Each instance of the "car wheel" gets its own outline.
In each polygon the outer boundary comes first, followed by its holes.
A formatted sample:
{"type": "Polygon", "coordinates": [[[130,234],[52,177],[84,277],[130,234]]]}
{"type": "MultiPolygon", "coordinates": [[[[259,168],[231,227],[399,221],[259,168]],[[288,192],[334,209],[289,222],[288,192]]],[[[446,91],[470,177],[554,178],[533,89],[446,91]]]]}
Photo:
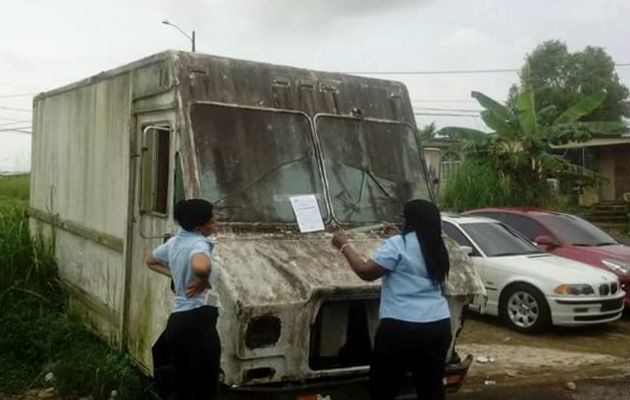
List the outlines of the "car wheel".
{"type": "Polygon", "coordinates": [[[533,333],[542,331],[550,325],[551,321],[549,307],[543,294],[537,289],[530,285],[518,283],[511,286],[502,294],[500,307],[502,317],[513,330],[525,333],[533,333]]]}

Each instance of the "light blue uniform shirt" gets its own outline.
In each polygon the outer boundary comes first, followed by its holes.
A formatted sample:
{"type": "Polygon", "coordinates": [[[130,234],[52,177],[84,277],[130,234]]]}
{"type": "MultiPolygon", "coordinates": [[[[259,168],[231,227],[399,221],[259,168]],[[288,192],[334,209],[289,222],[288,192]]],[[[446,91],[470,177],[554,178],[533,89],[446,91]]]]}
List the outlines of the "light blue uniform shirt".
{"type": "Polygon", "coordinates": [[[404,235],[397,235],[385,240],[372,256],[371,260],[386,270],[382,279],[379,317],[395,319],[410,322],[431,322],[449,318],[450,314],[447,302],[442,294],[440,286],[435,287],[429,277],[417,237],[416,232],[411,232],[404,235]]]}
{"type": "MultiPolygon", "coordinates": [[[[194,274],[191,267],[191,259],[194,254],[201,253],[206,255],[210,258],[214,245],[208,238],[198,233],[184,230],[180,228],[175,236],[171,238],[165,243],[158,247],[153,252],[153,257],[160,263],[170,268],[175,289],[175,299],[172,310],[173,313],[191,310],[198,308],[204,305],[205,296],[208,288],[194,298],[187,298],[186,293],[186,289],[190,283],[197,279],[194,274]]],[[[218,264],[212,263],[211,275],[209,279],[211,283],[215,281],[218,274],[218,264]]]]}

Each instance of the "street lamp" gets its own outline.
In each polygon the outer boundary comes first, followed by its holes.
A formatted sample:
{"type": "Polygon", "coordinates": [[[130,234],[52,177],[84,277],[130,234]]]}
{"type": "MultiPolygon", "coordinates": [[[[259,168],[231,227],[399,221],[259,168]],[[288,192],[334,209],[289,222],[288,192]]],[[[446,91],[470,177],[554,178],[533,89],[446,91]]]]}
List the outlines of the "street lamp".
{"type": "Polygon", "coordinates": [[[178,30],[190,40],[191,40],[192,46],[192,52],[195,52],[195,33],[194,29],[192,32],[192,36],[189,35],[176,25],[171,23],[166,19],[162,21],[163,24],[171,26],[177,29],[178,30]]]}

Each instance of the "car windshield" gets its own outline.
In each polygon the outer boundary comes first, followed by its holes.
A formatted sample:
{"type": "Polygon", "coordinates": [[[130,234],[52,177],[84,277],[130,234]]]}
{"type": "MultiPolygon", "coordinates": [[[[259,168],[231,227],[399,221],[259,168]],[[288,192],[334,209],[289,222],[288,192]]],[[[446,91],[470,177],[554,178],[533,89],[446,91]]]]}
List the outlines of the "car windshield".
{"type": "Polygon", "coordinates": [[[292,195],[315,194],[322,215],[325,221],[327,214],[323,192],[323,184],[314,154],[310,122],[305,115],[293,112],[282,112],[209,104],[193,104],[190,112],[202,195],[217,205],[222,220],[232,222],[294,222],[295,218],[289,199],[292,195]]]}
{"type": "Polygon", "coordinates": [[[619,243],[615,239],[595,226],[584,220],[575,216],[558,214],[556,215],[545,215],[540,217],[557,235],[574,246],[597,246],[614,245],[619,243]]]}
{"type": "Polygon", "coordinates": [[[340,222],[351,223],[366,223],[399,220],[404,203],[414,198],[430,199],[429,192],[422,165],[417,143],[412,129],[406,124],[333,116],[321,116],[316,119],[317,131],[321,144],[328,186],[335,216],[340,222]]]}
{"type": "Polygon", "coordinates": [[[462,229],[466,232],[488,257],[509,256],[513,255],[534,254],[540,252],[533,244],[512,229],[501,223],[483,222],[471,223],[461,224],[462,229]]]}

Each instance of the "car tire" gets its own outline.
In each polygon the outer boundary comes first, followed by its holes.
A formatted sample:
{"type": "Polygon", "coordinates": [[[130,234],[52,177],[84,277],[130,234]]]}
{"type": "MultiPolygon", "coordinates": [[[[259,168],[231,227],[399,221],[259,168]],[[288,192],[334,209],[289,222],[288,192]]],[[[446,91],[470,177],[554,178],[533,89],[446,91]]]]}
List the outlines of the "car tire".
{"type": "Polygon", "coordinates": [[[524,333],[535,333],[543,331],[551,325],[551,316],[548,304],[543,294],[537,289],[529,284],[521,283],[516,283],[505,289],[501,296],[500,307],[500,315],[513,330],[524,333]]]}

